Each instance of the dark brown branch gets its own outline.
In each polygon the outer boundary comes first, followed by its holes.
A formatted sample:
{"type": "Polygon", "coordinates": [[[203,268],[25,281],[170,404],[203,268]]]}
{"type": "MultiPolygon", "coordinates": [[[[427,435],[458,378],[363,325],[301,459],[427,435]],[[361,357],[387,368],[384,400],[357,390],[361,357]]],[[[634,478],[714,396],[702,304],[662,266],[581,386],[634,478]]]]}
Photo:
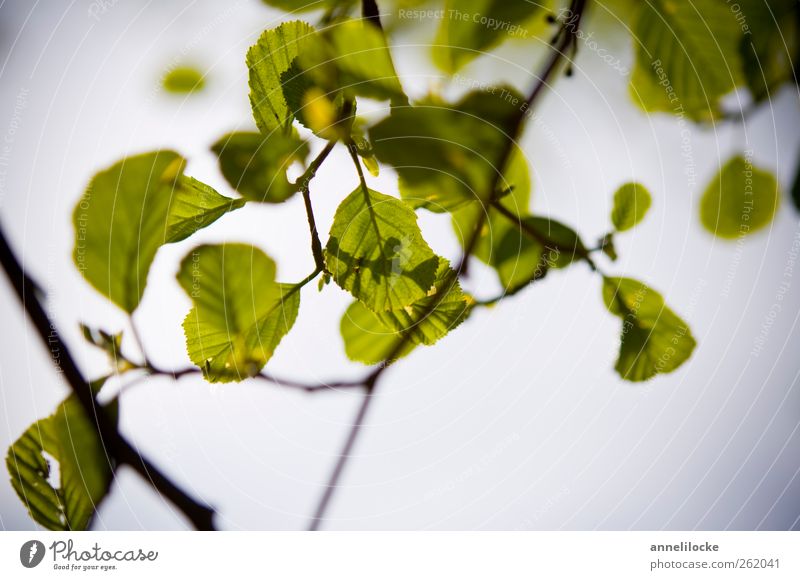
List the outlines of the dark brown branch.
{"type": "Polygon", "coordinates": [[[320,499],[309,527],[309,531],[316,531],[319,529],[334,493],[338,486],[338,483],[344,469],[350,457],[355,443],[362,426],[371,402],[374,397],[371,388],[364,395],[356,416],[351,427],[344,445],[339,455],[338,459],[326,485],[325,491],[320,499]]]}
{"type": "MultiPolygon", "coordinates": [[[[494,199],[502,178],[502,169],[507,163],[530,109],[541,93],[574,39],[587,0],[573,0],[571,6],[571,19],[563,25],[553,42],[553,53],[526,101],[526,107],[521,107],[518,114],[513,119],[510,127],[507,132],[508,137],[499,156],[498,170],[490,192],[490,199],[494,199]]],[[[377,369],[364,381],[366,392],[318,505],[310,525],[309,530],[318,530],[323,521],[340,479],[350,457],[371,402],[374,398],[375,388],[381,376],[396,358],[400,355],[411,339],[410,333],[406,333],[377,369]]],[[[480,231],[483,226],[483,218],[481,218],[467,244],[457,270],[463,276],[470,255],[474,249],[480,231]]],[[[347,144],[356,167],[362,188],[366,191],[367,185],[356,153],[351,144],[347,144]]],[[[423,319],[437,307],[435,301],[422,314],[423,319]]],[[[363,3],[366,14],[368,1],[363,3]]]]}
{"type": "MultiPolygon", "coordinates": [[[[551,50],[550,55],[542,71],[539,75],[525,102],[525,106],[521,107],[513,118],[509,127],[506,132],[507,138],[499,155],[496,165],[496,174],[490,189],[487,193],[490,200],[494,200],[497,195],[499,186],[503,177],[503,172],[506,166],[527,119],[531,114],[534,106],[540,96],[549,85],[549,81],[556,71],[560,63],[576,40],[581,20],[588,0],[572,0],[567,18],[551,42],[551,50]]],[[[464,247],[463,253],[456,270],[462,276],[467,276],[469,259],[474,250],[481,232],[485,224],[487,212],[480,213],[474,228],[464,247]]]]}
{"type": "Polygon", "coordinates": [[[103,407],[97,402],[90,386],[83,377],[69,351],[42,306],[36,286],[24,271],[10,248],[3,232],[0,227],[0,260],[8,278],[41,339],[48,349],[52,361],[64,376],[87,416],[93,423],[107,452],[119,464],[127,464],[140,474],[159,494],[172,502],[192,523],[198,530],[214,530],[213,510],[195,500],[175,484],[156,467],[140,454],[118,431],[115,425],[107,416],[103,407]]]}
{"type": "Polygon", "coordinates": [[[362,16],[373,25],[382,30],[382,26],[380,18],[380,12],[376,0],[362,0],[362,16]]]}
{"type": "Polygon", "coordinates": [[[310,182],[315,176],[319,168],[334,148],[336,141],[329,141],[321,152],[311,163],[302,176],[294,183],[300,187],[305,206],[311,239],[311,248],[317,270],[321,272],[325,270],[324,258],[322,251],[322,247],[317,228],[310,196],[310,182]]]}
{"type": "MultiPolygon", "coordinates": [[[[363,388],[367,379],[352,381],[346,381],[324,382],[313,384],[305,383],[289,379],[280,378],[263,371],[262,372],[250,378],[254,380],[259,380],[283,387],[300,390],[307,392],[315,392],[344,389],[357,388],[363,388]]],[[[200,368],[194,367],[172,370],[167,370],[154,367],[143,367],[140,369],[145,371],[152,376],[160,376],[167,377],[177,380],[186,376],[201,376],[202,372],[200,368]]]]}

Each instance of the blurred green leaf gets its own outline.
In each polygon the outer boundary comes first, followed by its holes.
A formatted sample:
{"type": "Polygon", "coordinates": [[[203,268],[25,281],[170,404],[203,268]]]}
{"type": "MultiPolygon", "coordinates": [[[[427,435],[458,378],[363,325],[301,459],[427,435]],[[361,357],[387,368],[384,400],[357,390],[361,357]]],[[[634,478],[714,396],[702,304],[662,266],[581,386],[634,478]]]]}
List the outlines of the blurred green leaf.
{"type": "Polygon", "coordinates": [[[172,69],[167,72],[162,80],[162,85],[166,91],[176,94],[187,94],[201,91],[205,86],[206,81],[203,73],[199,70],[190,66],[180,66],[172,69]]]}
{"type": "Polygon", "coordinates": [[[12,486],[34,520],[48,530],[87,530],[97,508],[108,492],[113,476],[112,460],[107,457],[94,425],[86,416],[76,397],[72,395],[63,401],[52,415],[35,423],[9,448],[6,460],[12,486]],[[53,466],[45,454],[58,464],[53,466]],[[59,480],[53,482],[56,472],[59,480]]]}
{"type": "Polygon", "coordinates": [[[603,299],[609,311],[623,320],[619,357],[615,368],[623,379],[634,382],[645,381],[660,373],[669,373],[681,366],[690,356],[696,345],[688,325],[666,306],[661,295],[641,282],[627,278],[603,277],[603,299]]]}
{"type": "Polygon", "coordinates": [[[700,216],[702,224],[708,231],[721,238],[734,239],[754,232],[768,225],[773,220],[780,202],[779,186],[775,178],[771,173],[757,168],[742,156],[736,156],[727,162],[707,187],[700,202],[700,216]]]}
{"type": "Polygon", "coordinates": [[[614,227],[618,232],[626,231],[632,228],[643,220],[652,203],[652,199],[648,190],[642,184],[631,182],[623,185],[614,193],[614,204],[611,215],[611,220],[614,227]]]}
{"type": "MultiPolygon", "coordinates": [[[[542,263],[543,246],[526,235],[519,226],[501,214],[493,207],[475,203],[452,212],[452,220],[454,231],[463,245],[467,243],[475,230],[478,222],[482,219],[483,225],[473,249],[473,255],[496,270],[501,284],[508,289],[543,275],[546,269],[542,263]]],[[[527,214],[530,203],[531,183],[527,163],[520,149],[515,148],[504,176],[507,188],[511,192],[499,202],[511,212],[518,216],[527,214]]]]}
{"type": "Polygon", "coordinates": [[[757,102],[765,100],[779,87],[793,78],[793,64],[800,56],[798,34],[798,13],[800,6],[796,0],[771,0],[767,3],[763,0],[740,0],[741,13],[749,32],[742,36],[740,48],[746,82],[751,93],[757,102]]]}
{"type": "Polygon", "coordinates": [[[289,181],[286,176],[287,169],[295,162],[304,163],[309,153],[308,144],[300,138],[294,130],[287,135],[278,132],[266,135],[254,132],[234,132],[221,137],[212,147],[212,151],[218,156],[221,172],[232,187],[248,199],[261,202],[280,203],[291,197],[299,188],[289,181]]]}
{"type": "Polygon", "coordinates": [[[448,73],[453,74],[470,62],[508,39],[533,39],[539,31],[544,28],[545,18],[553,2],[547,0],[535,2],[527,1],[491,0],[446,0],[442,12],[443,16],[433,44],[433,59],[435,64],[448,73]]]}
{"type": "MultiPolygon", "coordinates": [[[[497,176],[499,157],[508,138],[504,131],[524,112],[524,98],[511,87],[494,87],[487,91],[471,92],[454,106],[432,97],[412,107],[395,107],[390,116],[369,129],[370,139],[378,159],[395,167],[400,177],[400,188],[403,199],[416,207],[423,207],[437,212],[454,210],[476,201],[488,201],[495,192],[490,191],[497,176]]],[[[506,189],[509,184],[500,179],[500,189],[506,189]]]]}
{"type": "Polygon", "coordinates": [[[743,81],[741,60],[739,54],[742,30],[729,4],[718,0],[695,0],[688,2],[673,0],[653,0],[640,4],[633,30],[633,37],[637,43],[636,62],[631,80],[631,94],[635,102],[648,112],[668,112],[676,115],[683,114],[694,120],[709,120],[719,115],[719,99],[732,91],[743,81]]]}
{"type": "Polygon", "coordinates": [[[187,161],[174,151],[158,151],[125,158],[95,175],[74,210],[75,243],[73,258],[79,271],[95,288],[127,312],[133,312],[140,302],[146,283],[148,271],[158,249],[162,244],[178,241],[213,222],[226,212],[241,207],[242,202],[221,196],[208,186],[182,174],[187,161]]]}
{"type": "Polygon", "coordinates": [[[194,364],[201,368],[206,379],[211,382],[240,381],[258,374],[271,357],[283,337],[293,327],[299,308],[300,297],[299,286],[276,283],[276,263],[259,249],[249,245],[228,243],[220,245],[205,245],[197,247],[183,259],[177,278],[181,286],[193,301],[194,306],[183,322],[188,355],[194,364]]]}
{"type": "Polygon", "coordinates": [[[357,188],[340,205],[336,212],[325,252],[326,265],[336,283],[374,311],[393,310],[403,308],[423,298],[433,284],[439,261],[422,237],[414,211],[403,202],[375,191],[357,188]]]}

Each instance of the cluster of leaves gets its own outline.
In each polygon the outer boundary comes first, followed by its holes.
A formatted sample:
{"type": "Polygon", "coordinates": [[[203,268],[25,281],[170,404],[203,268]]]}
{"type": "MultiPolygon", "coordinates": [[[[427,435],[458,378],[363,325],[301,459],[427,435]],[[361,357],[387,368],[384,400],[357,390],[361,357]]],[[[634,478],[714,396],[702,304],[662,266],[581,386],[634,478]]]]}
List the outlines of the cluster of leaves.
{"type": "MultiPolygon", "coordinates": [[[[768,102],[783,85],[795,86],[797,76],[793,66],[800,58],[800,41],[797,36],[800,25],[800,4],[794,0],[745,0],[735,3],[700,0],[679,3],[674,0],[655,0],[638,5],[634,13],[632,31],[637,42],[636,63],[630,83],[631,94],[635,102],[648,112],[665,112],[701,123],[715,122],[728,118],[743,120],[746,111],[725,112],[722,99],[739,90],[737,101],[751,100],[750,110],[768,102]]],[[[754,166],[752,160],[737,155],[725,163],[704,190],[700,206],[700,221],[708,231],[722,238],[740,238],[769,225],[777,211],[781,197],[777,180],[770,172],[754,166]]],[[[800,172],[792,191],[800,191],[800,172]]],[[[800,194],[793,194],[795,204],[800,210],[800,194]]]]}
{"type": "MultiPolygon", "coordinates": [[[[275,262],[258,247],[236,243],[196,246],[182,259],[176,279],[193,303],[183,322],[188,357],[209,382],[238,382],[260,374],[299,315],[303,287],[318,277],[321,291],[330,280],[353,297],[339,325],[347,357],[367,365],[392,363],[421,346],[434,345],[481,307],[493,305],[560,269],[583,263],[600,275],[602,304],[622,322],[616,370],[625,381],[643,381],[674,370],[689,358],[696,344],[688,325],[666,305],[662,296],[643,282],[604,274],[596,259],[616,261],[615,238],[642,222],[653,200],[642,183],[625,183],[613,195],[609,232],[592,248],[574,229],[550,217],[531,213],[531,177],[526,159],[510,138],[524,121],[527,99],[507,85],[469,92],[453,103],[434,93],[410,100],[397,74],[383,32],[369,22],[346,17],[355,3],[320,0],[307,6],[324,12],[325,27],[294,20],[265,31],[247,53],[251,109],[258,131],[232,132],[210,146],[235,197],[229,197],[185,174],[187,162],[178,152],[162,150],[126,157],[94,176],[74,211],[75,263],[87,282],[129,315],[140,305],[153,259],[161,246],[181,241],[231,212],[252,204],[279,204],[304,199],[310,222],[315,270],[301,281],[280,282],[275,262]],[[480,299],[465,292],[460,283],[462,271],[430,248],[417,223],[417,211],[447,213],[466,254],[492,267],[505,292],[496,298],[480,299]],[[314,226],[309,183],[336,143],[348,148],[360,185],[352,192],[339,192],[342,199],[323,245],[314,226]],[[369,188],[365,173],[376,174],[383,163],[398,175],[398,197],[369,188]],[[357,116],[357,104],[363,98],[389,104],[389,114],[373,123],[357,116]],[[286,170],[295,163],[307,168],[298,180],[290,180],[286,170]],[[308,156],[324,142],[326,148],[310,162],[308,156]]],[[[630,86],[646,110],[675,112],[657,71],[663,69],[687,116],[701,123],[721,117],[720,98],[743,85],[761,102],[788,78],[777,47],[761,33],[745,47],[740,33],[730,27],[731,9],[712,0],[689,3],[655,0],[634,10],[635,32],[642,43],[630,86]],[[752,55],[766,74],[754,75],[752,55]]],[[[52,416],[35,423],[9,450],[7,463],[15,488],[38,522],[52,529],[83,529],[108,489],[114,471],[88,421],[68,397],[52,416]],[[59,463],[60,478],[55,482],[48,459],[59,463]]],[[[739,185],[745,176],[758,192],[755,208],[748,209],[750,231],[769,222],[777,206],[777,185],[772,177],[738,157],[725,166],[703,199],[703,221],[721,236],[740,235],[741,207],[752,203],[739,185]]],[[[434,62],[451,74],[509,35],[471,20],[444,19],[438,31],[434,62]]],[[[545,24],[548,10],[533,3],[474,0],[455,3],[446,0],[445,5],[529,28],[545,24]]],[[[86,328],[87,340],[110,354],[117,372],[154,369],[121,356],[119,336],[86,328]]],[[[741,3],[752,15],[760,14],[756,1],[741,3]]],[[[294,2],[270,0],[269,4],[294,10],[294,2]]]]}

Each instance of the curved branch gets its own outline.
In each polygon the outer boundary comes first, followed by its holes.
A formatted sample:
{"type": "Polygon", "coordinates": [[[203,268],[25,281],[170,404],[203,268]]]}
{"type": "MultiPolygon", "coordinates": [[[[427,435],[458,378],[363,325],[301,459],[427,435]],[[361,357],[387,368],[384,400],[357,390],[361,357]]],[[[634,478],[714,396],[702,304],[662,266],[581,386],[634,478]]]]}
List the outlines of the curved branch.
{"type": "MultiPolygon", "coordinates": [[[[311,531],[318,530],[324,519],[326,513],[348,461],[363,426],[363,422],[374,396],[374,390],[380,378],[393,361],[403,350],[411,338],[410,334],[406,333],[377,369],[372,372],[363,383],[367,391],[354,419],[347,437],[318,504],[309,527],[311,531]]],[[[502,168],[506,164],[531,108],[548,83],[556,68],[574,40],[587,0],[572,0],[570,19],[564,23],[551,43],[553,51],[544,69],[526,101],[526,106],[520,108],[507,131],[508,138],[498,157],[499,161],[496,167],[502,168]]],[[[477,241],[478,235],[483,226],[483,219],[481,218],[465,248],[464,254],[456,270],[461,275],[466,274],[466,265],[477,241]]],[[[367,186],[356,152],[348,145],[362,188],[366,190],[367,186]]],[[[490,200],[494,198],[496,190],[502,177],[502,169],[499,169],[492,184],[490,200]]],[[[421,315],[424,319],[437,306],[434,301],[421,315]]],[[[367,4],[374,3],[364,0],[365,18],[367,15],[367,4]]]]}
{"type": "Polygon", "coordinates": [[[214,510],[198,502],[180,488],[132,446],[118,431],[115,425],[107,416],[103,407],[98,403],[90,386],[83,377],[68,349],[60,337],[54,324],[49,318],[40,301],[38,288],[25,272],[11,250],[0,226],[0,261],[6,274],[42,341],[48,349],[52,362],[64,376],[87,416],[92,421],[105,449],[117,463],[129,465],[162,496],[170,500],[192,523],[197,530],[213,530],[214,510]]]}
{"type": "MultiPolygon", "coordinates": [[[[497,194],[497,190],[501,182],[503,171],[513,151],[514,146],[524,127],[526,119],[530,116],[534,105],[548,84],[562,60],[566,57],[570,47],[576,43],[577,35],[582,17],[586,8],[587,0],[572,0],[568,12],[568,17],[552,40],[550,56],[526,100],[524,106],[520,107],[506,132],[508,137],[498,157],[498,161],[495,165],[496,173],[488,195],[487,199],[494,200],[497,194]]],[[[481,232],[485,224],[487,211],[479,215],[474,228],[464,247],[463,253],[456,270],[462,276],[467,276],[469,259],[474,250],[481,232]]]]}

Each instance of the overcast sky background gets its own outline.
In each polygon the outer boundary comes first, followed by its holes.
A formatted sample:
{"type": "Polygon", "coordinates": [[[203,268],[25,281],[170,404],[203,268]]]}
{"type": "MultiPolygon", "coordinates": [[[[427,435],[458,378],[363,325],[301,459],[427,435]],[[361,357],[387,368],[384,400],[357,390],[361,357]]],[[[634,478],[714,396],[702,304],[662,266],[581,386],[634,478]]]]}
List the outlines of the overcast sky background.
{"type": "MultiPolygon", "coordinates": [[[[473,318],[433,348],[422,348],[386,374],[326,525],[332,529],[782,529],[800,527],[800,390],[798,384],[800,281],[786,275],[800,223],[787,197],[800,147],[798,94],[785,90],[744,125],[729,123],[705,129],[689,126],[689,156],[681,155],[681,124],[669,115],[646,116],[629,101],[625,76],[581,45],[573,78],[562,79],[542,103],[522,142],[534,176],[533,211],[573,224],[590,241],[608,231],[612,192],[625,181],[640,180],[652,190],[655,204],[644,223],[617,241],[621,260],[605,269],[649,282],[691,326],[699,345],[690,361],[676,372],[641,385],[622,382],[613,370],[621,323],[602,306],[599,278],[581,264],[550,276],[543,283],[473,318]],[[784,202],[772,227],[739,243],[716,240],[700,227],[697,206],[705,184],[730,155],[752,148],[756,165],[775,171],[784,189],[784,202]],[[784,281],[791,285],[782,302],[777,297],[784,281]],[[687,178],[687,166],[695,167],[696,183],[687,178]],[[753,349],[763,331],[763,350],[753,349]]],[[[174,148],[190,159],[187,173],[232,196],[208,147],[225,131],[253,127],[247,96],[245,50],[278,15],[255,0],[178,2],[118,0],[94,20],[88,1],[7,0],[0,3],[0,139],[10,146],[7,163],[0,163],[0,220],[27,269],[48,290],[48,308],[88,377],[105,372],[105,358],[81,341],[78,321],[115,331],[126,328],[126,318],[82,279],[72,264],[72,209],[92,174],[126,155],[164,147],[174,148]],[[162,94],[158,80],[166,68],[188,61],[208,70],[208,90],[187,98],[162,94]]],[[[122,396],[122,429],[139,448],[185,487],[216,507],[224,529],[302,529],[307,523],[360,400],[355,393],[336,392],[308,395],[254,383],[214,387],[189,377],[177,383],[159,378],[140,384],[122,396]]],[[[280,206],[249,207],[230,214],[189,240],[160,249],[137,319],[151,357],[164,368],[188,365],[180,323],[191,305],[173,278],[179,261],[196,243],[227,240],[254,243],[278,261],[281,281],[297,281],[313,269],[303,206],[299,198],[280,206]]],[[[5,282],[0,285],[0,448],[4,451],[36,419],[48,415],[67,392],[5,282]]],[[[363,369],[345,359],[337,322],[351,299],[332,284],[319,294],[313,283],[303,290],[300,317],[268,366],[275,374],[311,381],[361,376],[363,369]]],[[[94,525],[99,529],[171,529],[187,523],[130,471],[123,468],[94,525]]],[[[419,20],[394,41],[398,68],[409,93],[419,98],[433,85],[454,96],[464,87],[450,86],[424,57],[437,22],[419,20]]],[[[525,90],[544,49],[533,42],[507,46],[465,70],[464,76],[482,81],[504,79],[525,90]]],[[[321,232],[327,232],[338,202],[358,183],[344,150],[335,151],[314,182],[312,192],[321,232]]],[[[604,48],[631,65],[632,42],[597,3],[587,25],[604,48]]],[[[4,474],[0,479],[0,529],[35,529],[4,474]]],[[[454,259],[459,253],[446,216],[421,215],[422,231],[436,252],[454,259]]],[[[487,297],[498,289],[492,274],[476,263],[470,290],[487,297]]],[[[369,185],[396,194],[396,176],[386,168],[369,185]]],[[[360,111],[384,114],[381,106],[364,104],[360,111]]]]}

